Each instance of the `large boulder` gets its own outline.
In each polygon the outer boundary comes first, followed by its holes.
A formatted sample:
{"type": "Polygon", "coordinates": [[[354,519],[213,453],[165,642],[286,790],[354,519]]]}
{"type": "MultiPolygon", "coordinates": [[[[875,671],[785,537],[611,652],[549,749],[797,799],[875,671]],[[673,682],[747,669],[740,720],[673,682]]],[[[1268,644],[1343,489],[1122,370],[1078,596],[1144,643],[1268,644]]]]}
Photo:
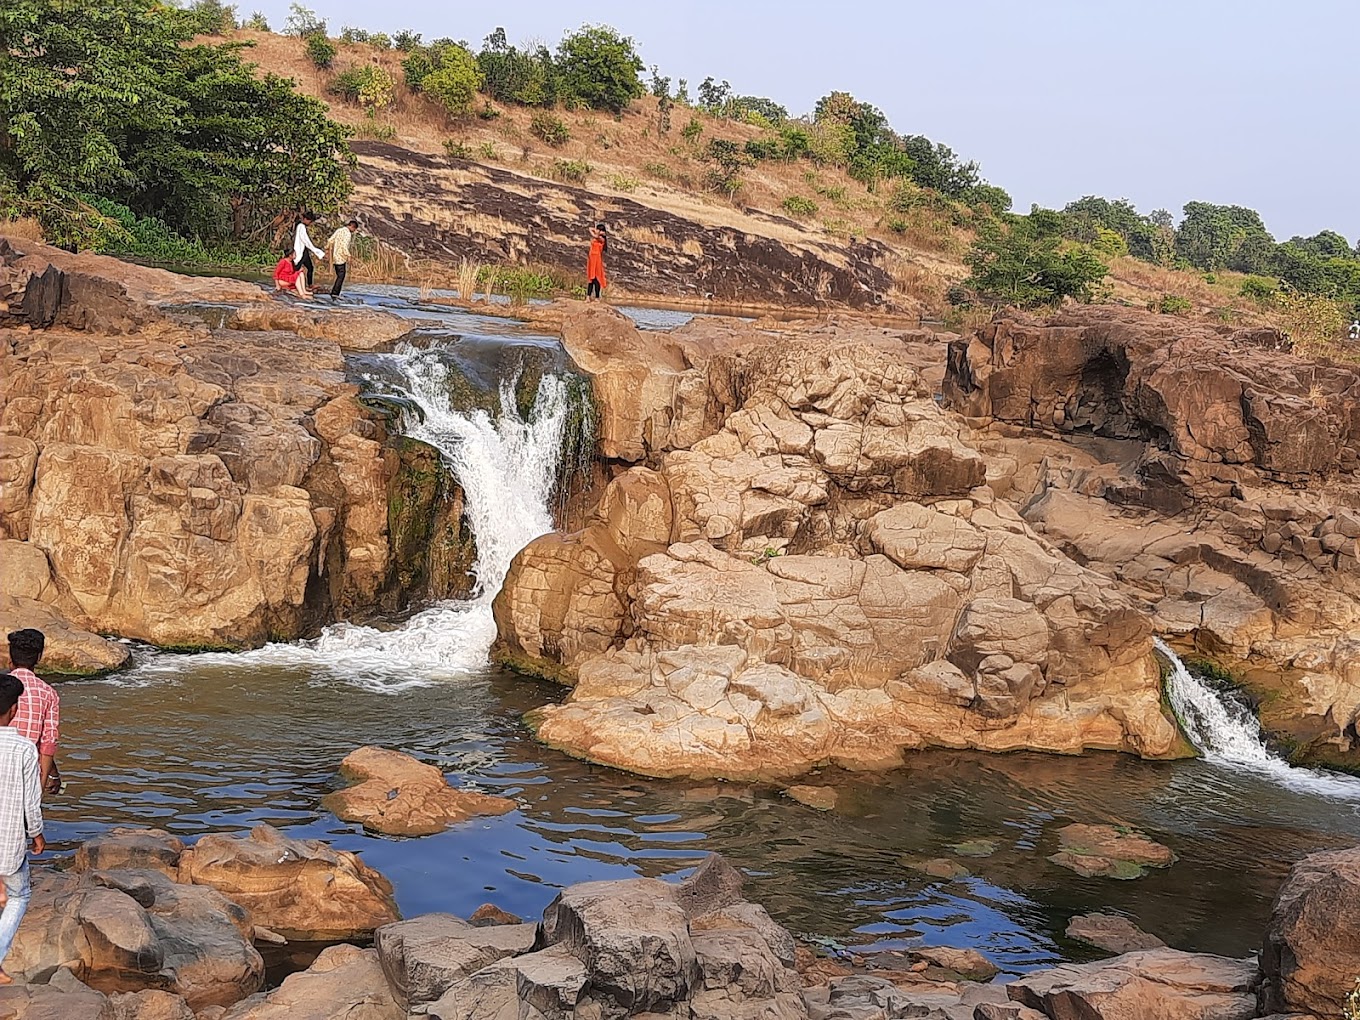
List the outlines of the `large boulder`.
{"type": "MultiPolygon", "coordinates": [[[[135,1014],[119,1011],[109,998],[81,982],[69,970],[61,969],[54,973],[49,981],[43,984],[12,984],[0,988],[0,1015],[7,1020],[143,1020],[135,1014]]],[[[164,1020],[193,1020],[193,1013],[189,1012],[187,1016],[166,1013],[164,1020]]],[[[163,1020],[151,1013],[145,1020],[163,1020]]]]}
{"type": "Polygon", "coordinates": [[[1065,965],[1025,975],[1006,986],[1010,998],[1055,1020],[1129,1020],[1154,1017],[1158,1020],[1248,1020],[1256,1016],[1256,1000],[1251,991],[1256,973],[1254,962],[1166,949],[1155,949],[1131,953],[1096,963],[1065,965]]]}
{"type": "Polygon", "coordinates": [[[375,946],[384,972],[397,1002],[408,1010],[439,999],[457,982],[504,958],[529,952],[535,943],[538,926],[531,924],[475,926],[450,914],[428,914],[379,928],[375,934],[375,946]]]}
{"type": "Polygon", "coordinates": [[[241,1001],[221,1015],[220,1020],[406,1020],[407,1012],[393,999],[375,950],[348,945],[338,945],[324,949],[309,969],[291,975],[277,988],[241,1001]]]}
{"type": "Polygon", "coordinates": [[[337,941],[369,937],[375,929],[400,919],[390,883],[352,853],[334,850],[320,841],[288,838],[270,826],[260,825],[244,837],[209,834],[182,853],[179,870],[179,881],[212,887],[248,911],[253,922],[290,940],[337,941]]]}
{"type": "Polygon", "coordinates": [[[366,828],[389,835],[416,836],[437,833],[452,825],[478,815],[499,815],[514,810],[515,803],[510,799],[450,788],[440,770],[399,752],[373,746],[364,746],[346,756],[341,765],[341,776],[353,784],[324,797],[322,806],[343,820],[360,823],[366,828]]]}
{"type": "Polygon", "coordinates": [[[1360,848],[1316,853],[1298,862],[1291,870],[1276,899],[1266,931],[1260,959],[1263,976],[1260,995],[1263,1012],[1309,1012],[1323,1017],[1340,1016],[1347,995],[1355,988],[1360,969],[1360,848]]]}

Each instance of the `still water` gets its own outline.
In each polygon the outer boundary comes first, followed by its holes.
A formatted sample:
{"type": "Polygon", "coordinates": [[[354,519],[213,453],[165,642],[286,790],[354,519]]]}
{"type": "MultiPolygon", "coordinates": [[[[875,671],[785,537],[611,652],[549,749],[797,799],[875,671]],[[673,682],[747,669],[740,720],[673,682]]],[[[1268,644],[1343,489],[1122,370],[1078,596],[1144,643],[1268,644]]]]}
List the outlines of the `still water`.
{"type": "Polygon", "coordinates": [[[487,900],[526,917],[537,915],[562,885],[584,880],[682,872],[708,850],[725,853],[751,876],[748,891],[794,932],[851,945],[953,944],[975,946],[1009,972],[1087,955],[1061,934],[1071,914],[1115,908],[1178,948],[1242,955],[1255,951],[1274,892],[1291,862],[1309,851],[1360,842],[1359,802],[1289,791],[1265,778],[1200,762],[1154,763],[1106,753],[1076,758],[948,752],[917,753],[900,771],[875,774],[824,773],[805,781],[837,787],[837,810],[823,813],[791,800],[776,786],[645,780],[575,760],[536,744],[519,722],[524,711],[560,696],[558,689],[489,669],[452,680],[406,686],[308,665],[262,665],[222,658],[158,656],[153,668],[120,677],[62,683],[67,792],[49,806],[49,839],[59,852],[115,824],[156,825],[188,838],[210,831],[237,831],[262,822],[359,852],[392,880],[403,912],[468,912],[487,900]],[[318,809],[342,756],[364,742],[399,748],[443,767],[453,783],[515,798],[520,809],[503,817],[475,820],[438,836],[403,840],[373,836],[318,809]],[[1136,825],[1172,847],[1181,859],[1171,869],[1131,882],[1081,878],[1044,860],[1055,848],[1054,830],[1072,820],[1136,825]],[[952,856],[976,876],[952,883],[929,878],[902,866],[902,858],[952,856]],[[996,842],[989,857],[963,857],[951,846],[971,839],[996,842]]]}

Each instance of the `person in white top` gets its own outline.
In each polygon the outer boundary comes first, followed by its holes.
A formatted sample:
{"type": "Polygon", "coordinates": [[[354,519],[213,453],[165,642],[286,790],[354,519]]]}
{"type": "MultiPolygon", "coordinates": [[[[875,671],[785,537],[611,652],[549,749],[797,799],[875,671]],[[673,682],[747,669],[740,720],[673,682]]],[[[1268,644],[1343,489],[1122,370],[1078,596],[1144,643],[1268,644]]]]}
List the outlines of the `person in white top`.
{"type": "Polygon", "coordinates": [[[320,259],[325,259],[325,252],[313,244],[308,232],[308,227],[315,222],[315,214],[309,211],[302,213],[295,227],[293,261],[294,267],[306,271],[306,290],[311,291],[313,287],[314,264],[311,257],[313,253],[320,259]]]}
{"type": "MultiPolygon", "coordinates": [[[[9,672],[0,675],[0,906],[0,963],[8,953],[29,903],[31,892],[28,853],[42,854],[45,850],[37,747],[18,730],[10,726],[24,690],[23,682],[9,672]]],[[[10,985],[13,979],[0,969],[0,985],[10,985]]]]}
{"type": "Polygon", "coordinates": [[[335,275],[334,283],[330,293],[332,299],[339,298],[346,276],[350,247],[354,234],[359,228],[358,220],[352,219],[332,233],[325,246],[329,252],[335,275]]]}

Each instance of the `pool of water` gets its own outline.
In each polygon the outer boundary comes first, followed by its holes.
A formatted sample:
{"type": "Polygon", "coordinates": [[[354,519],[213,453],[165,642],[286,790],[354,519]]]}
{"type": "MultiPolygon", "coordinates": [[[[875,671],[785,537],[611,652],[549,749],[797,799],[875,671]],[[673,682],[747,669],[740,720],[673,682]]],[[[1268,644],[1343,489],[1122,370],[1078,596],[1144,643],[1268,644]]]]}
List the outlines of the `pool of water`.
{"type": "Polygon", "coordinates": [[[392,879],[404,913],[444,910],[465,914],[487,900],[528,918],[537,915],[562,885],[590,879],[680,874],[708,851],[722,851],[750,875],[749,893],[796,933],[849,945],[952,944],[974,946],[1011,972],[1086,954],[1062,935],[1069,916],[1101,908],[1122,911],[1175,947],[1241,956],[1256,949],[1275,890],[1291,862],[1310,851],[1360,840],[1357,802],[1288,792],[1264,779],[1198,762],[1156,763],[1110,754],[1075,757],[939,752],[915,754],[904,769],[876,774],[823,773],[806,781],[837,788],[837,809],[823,813],[789,799],[777,785],[645,780],[575,760],[536,744],[520,723],[523,712],[561,695],[558,689],[487,668],[454,680],[379,678],[301,664],[280,667],[231,658],[154,656],[152,667],[116,677],[63,683],[63,766],[68,790],[48,806],[50,846],[61,852],[115,824],[154,825],[187,837],[268,822],[296,835],[323,838],[357,852],[392,879]],[[365,742],[400,748],[443,768],[453,783],[513,797],[519,810],[420,839],[391,839],[365,833],[319,809],[344,754],[365,742]],[[1058,827],[1073,820],[1137,825],[1172,847],[1181,859],[1171,869],[1131,882],[1081,878],[1048,862],[1058,827]],[[906,869],[900,858],[952,856],[976,876],[949,883],[906,869]],[[964,857],[952,846],[972,839],[996,843],[990,857],[964,857]]]}

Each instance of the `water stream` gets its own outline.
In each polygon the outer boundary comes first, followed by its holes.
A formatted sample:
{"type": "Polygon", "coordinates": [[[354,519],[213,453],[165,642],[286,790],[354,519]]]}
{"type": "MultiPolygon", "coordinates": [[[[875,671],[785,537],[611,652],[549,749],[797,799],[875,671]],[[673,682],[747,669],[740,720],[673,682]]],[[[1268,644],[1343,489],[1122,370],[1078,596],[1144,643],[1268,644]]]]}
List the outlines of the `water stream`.
{"type": "Polygon", "coordinates": [[[577,761],[535,743],[520,722],[523,712],[563,695],[559,689],[505,673],[486,664],[494,629],[488,607],[516,550],[552,526],[551,501],[569,428],[569,376],[549,365],[532,394],[517,382],[525,343],[544,345],[544,338],[492,334],[486,322],[446,311],[439,327],[450,335],[355,361],[355,371],[415,402],[402,427],[442,451],[462,482],[479,551],[477,596],[466,602],[442,604],[385,627],[335,625],[315,640],[232,655],[176,656],[142,652],[131,674],[62,684],[67,793],[48,807],[50,841],[59,852],[116,824],[158,825],[186,837],[266,823],[359,852],[393,880],[402,910],[469,912],[487,900],[527,917],[537,915],[562,885],[591,879],[681,873],[709,850],[725,853],[750,876],[749,893],[796,933],[865,946],[944,944],[977,947],[1010,973],[1091,953],[1062,935],[1070,915],[1101,909],[1121,911],[1178,948],[1245,955],[1257,948],[1273,894],[1291,862],[1317,849],[1360,842],[1360,804],[1268,760],[1252,765],[1209,699],[1177,673],[1177,708],[1196,725],[1204,760],[1151,762],[1109,753],[1074,757],[941,751],[913,754],[904,769],[872,775],[825,770],[805,780],[837,790],[837,808],[823,813],[793,801],[773,785],[645,780],[577,761]],[[514,797],[519,810],[414,841],[377,837],[319,810],[342,756],[364,742],[398,748],[443,767],[452,782],[514,797]],[[1081,878],[1049,862],[1059,827],[1075,820],[1138,826],[1177,851],[1177,865],[1133,882],[1081,878]],[[483,400],[458,402],[448,372],[461,343],[482,344],[483,400]],[[937,880],[909,867],[910,861],[945,856],[961,862],[972,874],[955,881],[937,880]]]}

